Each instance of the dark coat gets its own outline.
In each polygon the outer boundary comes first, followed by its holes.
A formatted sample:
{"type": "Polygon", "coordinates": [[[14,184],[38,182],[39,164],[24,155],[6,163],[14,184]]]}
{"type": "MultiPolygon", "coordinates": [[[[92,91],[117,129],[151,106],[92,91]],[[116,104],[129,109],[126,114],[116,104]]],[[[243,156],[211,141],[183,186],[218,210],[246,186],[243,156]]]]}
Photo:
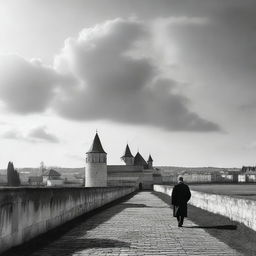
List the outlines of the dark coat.
{"type": "Polygon", "coordinates": [[[187,203],[189,200],[191,196],[190,190],[188,186],[182,182],[181,182],[174,186],[174,187],[172,191],[172,198],[173,212],[173,216],[175,217],[180,216],[187,217],[187,203]]]}

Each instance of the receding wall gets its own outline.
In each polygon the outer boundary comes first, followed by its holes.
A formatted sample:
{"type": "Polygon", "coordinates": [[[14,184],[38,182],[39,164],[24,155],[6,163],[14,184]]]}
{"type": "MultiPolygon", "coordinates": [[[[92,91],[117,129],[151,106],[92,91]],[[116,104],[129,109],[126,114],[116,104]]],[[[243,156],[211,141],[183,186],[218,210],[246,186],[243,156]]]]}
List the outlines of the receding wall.
{"type": "Polygon", "coordinates": [[[0,253],[12,247],[23,243],[64,223],[92,210],[100,207],[110,202],[129,194],[136,189],[132,187],[115,187],[109,188],[104,188],[0,188],[0,253]]]}
{"type": "MultiPolygon", "coordinates": [[[[256,201],[243,199],[222,195],[212,194],[195,191],[192,190],[191,193],[192,195],[189,204],[193,205],[202,209],[218,214],[225,216],[233,220],[244,224],[250,228],[256,231],[256,201]]],[[[154,191],[161,192],[167,194],[171,196],[172,191],[172,187],[168,186],[160,185],[154,185],[154,191]]]]}
{"type": "Polygon", "coordinates": [[[107,169],[108,173],[117,172],[141,172],[143,171],[143,167],[141,166],[137,166],[121,165],[107,165],[107,169]]]}

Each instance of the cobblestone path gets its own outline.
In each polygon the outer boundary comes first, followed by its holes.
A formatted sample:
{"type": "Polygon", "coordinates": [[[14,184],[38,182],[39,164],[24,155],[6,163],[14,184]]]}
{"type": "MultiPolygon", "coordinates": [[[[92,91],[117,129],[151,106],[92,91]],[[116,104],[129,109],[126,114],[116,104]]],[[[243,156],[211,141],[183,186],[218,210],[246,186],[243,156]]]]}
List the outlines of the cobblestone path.
{"type": "Polygon", "coordinates": [[[176,255],[201,255],[215,255],[242,255],[222,242],[211,236],[203,229],[199,228],[194,228],[196,225],[188,219],[185,219],[184,228],[178,228],[176,219],[172,217],[172,212],[167,204],[150,192],[140,192],[130,199],[122,203],[107,209],[97,214],[86,220],[65,234],[59,239],[53,242],[46,247],[32,254],[34,256],[61,256],[106,255],[119,256],[138,255],[176,255]]]}

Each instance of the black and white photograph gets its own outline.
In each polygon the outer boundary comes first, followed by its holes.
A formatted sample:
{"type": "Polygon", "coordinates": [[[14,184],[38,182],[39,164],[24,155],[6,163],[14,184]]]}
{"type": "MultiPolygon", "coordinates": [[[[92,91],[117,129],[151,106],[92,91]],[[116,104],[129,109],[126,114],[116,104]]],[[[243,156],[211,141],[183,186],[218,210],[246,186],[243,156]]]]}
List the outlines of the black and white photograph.
{"type": "Polygon", "coordinates": [[[256,0],[0,0],[0,244],[0,256],[212,256],[256,256],[256,0]]]}

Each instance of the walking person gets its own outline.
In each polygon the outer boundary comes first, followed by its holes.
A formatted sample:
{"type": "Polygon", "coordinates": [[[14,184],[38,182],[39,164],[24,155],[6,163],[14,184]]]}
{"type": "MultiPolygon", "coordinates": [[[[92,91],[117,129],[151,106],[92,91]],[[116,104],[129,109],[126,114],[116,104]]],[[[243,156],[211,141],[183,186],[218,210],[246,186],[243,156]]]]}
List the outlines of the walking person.
{"type": "Polygon", "coordinates": [[[189,188],[188,185],[184,184],[183,179],[183,177],[179,177],[178,180],[178,184],[174,186],[174,187],[172,191],[172,198],[173,212],[173,216],[177,218],[178,222],[178,227],[182,227],[184,221],[184,217],[187,217],[187,203],[189,200],[191,196],[191,193],[189,188]]]}

